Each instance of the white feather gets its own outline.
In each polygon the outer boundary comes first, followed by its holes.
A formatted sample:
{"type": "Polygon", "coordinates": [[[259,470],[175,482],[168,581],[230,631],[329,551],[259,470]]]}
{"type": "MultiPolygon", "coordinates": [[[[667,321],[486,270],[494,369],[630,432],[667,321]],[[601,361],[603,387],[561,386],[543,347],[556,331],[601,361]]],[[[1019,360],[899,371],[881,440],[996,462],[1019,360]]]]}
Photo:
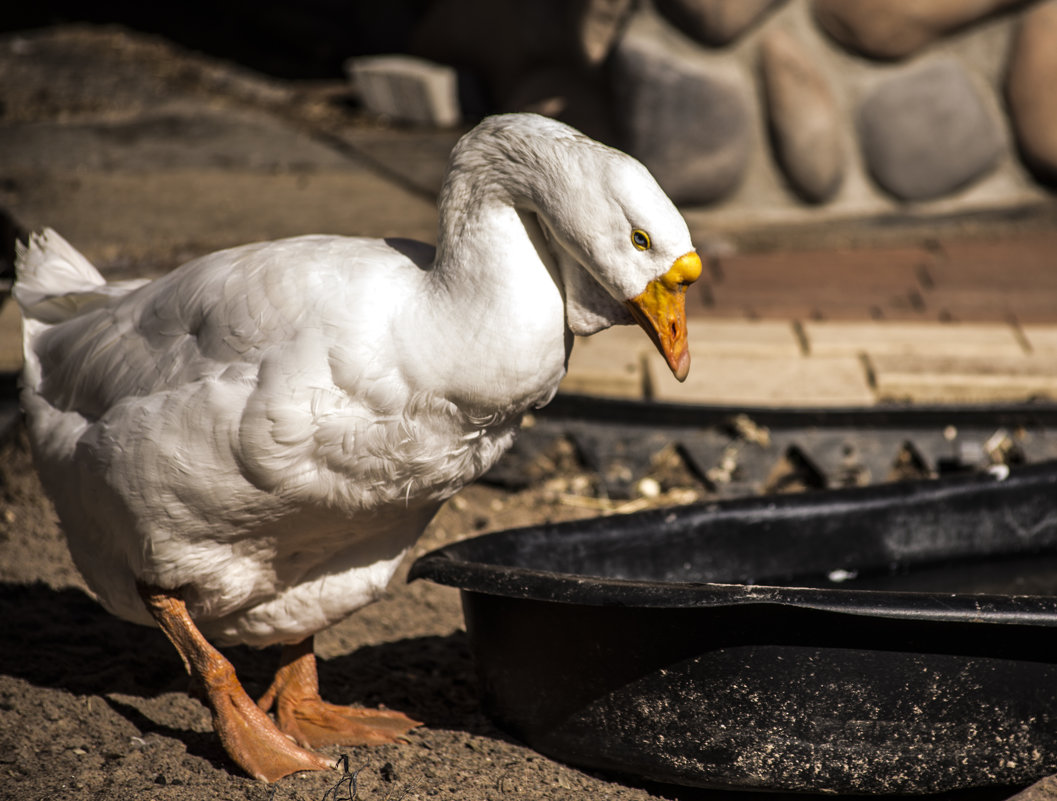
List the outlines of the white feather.
{"type": "Polygon", "coordinates": [[[50,229],[19,250],[16,297],[23,308],[26,363],[22,396],[37,464],[62,521],[75,562],[106,608],[125,619],[151,623],[134,587],[137,580],[181,591],[202,632],[219,640],[261,644],[299,641],[379,596],[405,552],[444,500],[487,470],[513,441],[522,413],[551,399],[564,372],[570,329],[625,323],[621,304],[692,247],[682,219],[640,164],[555,122],[527,114],[491,118],[463,138],[453,155],[442,197],[438,252],[412,241],[312,236],[242,246],[196,259],[157,281],[108,284],[84,257],[50,229]],[[629,245],[630,224],[649,225],[657,246],[647,259],[629,245]]]}

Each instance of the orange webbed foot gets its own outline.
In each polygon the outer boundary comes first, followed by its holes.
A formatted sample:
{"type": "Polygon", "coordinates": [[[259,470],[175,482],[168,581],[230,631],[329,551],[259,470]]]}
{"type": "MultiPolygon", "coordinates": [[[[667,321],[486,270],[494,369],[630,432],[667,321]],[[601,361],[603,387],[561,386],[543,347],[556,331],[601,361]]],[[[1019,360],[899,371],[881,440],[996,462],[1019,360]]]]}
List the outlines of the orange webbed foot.
{"type": "Polygon", "coordinates": [[[330,704],[319,699],[308,699],[293,703],[280,703],[278,712],[279,728],[301,745],[308,747],[321,747],[329,745],[380,745],[407,741],[405,734],[413,728],[422,724],[401,713],[388,710],[374,710],[330,704]]]}
{"type": "Polygon", "coordinates": [[[298,745],[288,736],[277,728],[269,716],[250,698],[241,685],[230,662],[206,640],[196,627],[178,593],[141,585],[140,593],[149,611],[180,654],[194,683],[201,691],[212,712],[214,728],[226,752],[246,773],[257,779],[270,782],[299,771],[332,769],[331,761],[298,745]]]}
{"type": "Polygon", "coordinates": [[[296,645],[285,647],[280,667],[271,686],[258,702],[261,709],[267,711],[274,706],[279,728],[301,745],[308,747],[319,747],[329,745],[379,745],[406,741],[406,732],[422,724],[399,712],[384,709],[374,710],[331,704],[321,700],[318,689],[318,679],[314,654],[312,650],[312,637],[296,645]]]}

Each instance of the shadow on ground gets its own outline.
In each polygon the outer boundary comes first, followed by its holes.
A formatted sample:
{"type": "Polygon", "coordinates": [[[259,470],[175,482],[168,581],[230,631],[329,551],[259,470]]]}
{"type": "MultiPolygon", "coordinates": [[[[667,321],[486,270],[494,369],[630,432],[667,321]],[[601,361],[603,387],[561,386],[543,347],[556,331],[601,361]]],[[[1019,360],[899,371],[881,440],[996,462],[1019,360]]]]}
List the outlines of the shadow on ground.
{"type": "MultiPolygon", "coordinates": [[[[187,691],[188,680],[178,655],[161,632],[115,619],[81,590],[72,589],[55,590],[41,583],[26,585],[0,583],[0,673],[21,678],[37,686],[65,690],[76,695],[99,695],[122,714],[143,731],[154,731],[183,740],[194,751],[199,736],[147,721],[129,705],[108,696],[117,693],[147,698],[166,692],[187,691]]],[[[359,648],[352,653],[318,662],[322,693],[329,701],[372,707],[382,705],[402,711],[432,727],[502,737],[479,711],[475,692],[473,666],[465,634],[461,632],[447,636],[426,636],[359,648]]],[[[234,665],[248,693],[256,698],[267,686],[278,663],[278,648],[256,650],[244,646],[221,649],[234,665]]]]}

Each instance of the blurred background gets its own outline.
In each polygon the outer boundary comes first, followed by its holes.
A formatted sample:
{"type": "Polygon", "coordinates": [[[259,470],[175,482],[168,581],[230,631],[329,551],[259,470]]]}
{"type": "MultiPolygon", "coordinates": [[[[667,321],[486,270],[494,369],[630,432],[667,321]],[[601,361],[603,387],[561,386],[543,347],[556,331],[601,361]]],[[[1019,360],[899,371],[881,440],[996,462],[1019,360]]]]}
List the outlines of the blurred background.
{"type": "MultiPolygon", "coordinates": [[[[710,225],[744,235],[747,228],[773,242],[761,228],[854,220],[932,219],[984,212],[1021,216],[1051,212],[1057,165],[1057,103],[1050,88],[1056,69],[1057,10],[1052,2],[997,0],[967,4],[881,0],[847,3],[818,0],[583,0],[524,4],[506,0],[398,0],[386,4],[313,0],[303,3],[183,3],[177,11],[129,2],[23,4],[5,13],[2,27],[9,35],[74,23],[121,26],[283,81],[333,81],[349,75],[348,103],[396,123],[455,126],[471,123],[486,112],[530,110],[556,116],[643,159],[679,204],[710,209],[710,225]]],[[[7,85],[4,117],[18,119],[18,90],[7,85]]]]}
{"type": "MultiPolygon", "coordinates": [[[[302,3],[198,3],[156,8],[132,2],[22,4],[5,12],[0,33],[0,256],[9,278],[15,236],[49,224],[112,276],[158,274],[204,252],[249,241],[312,232],[435,239],[436,201],[450,148],[465,129],[487,112],[533,111],[557,117],[642,159],[683,210],[708,269],[688,297],[697,369],[685,386],[661,380],[657,359],[621,331],[594,338],[573,357],[567,389],[622,396],[737,403],[867,404],[879,401],[1007,401],[1057,397],[1057,275],[1050,256],[1057,241],[1057,0],[982,0],[972,3],[889,0],[549,0],[527,4],[506,0],[398,0],[388,3],[312,0],[302,3]]],[[[9,307],[0,322],[13,344],[5,370],[18,370],[17,318],[9,307]]]]}

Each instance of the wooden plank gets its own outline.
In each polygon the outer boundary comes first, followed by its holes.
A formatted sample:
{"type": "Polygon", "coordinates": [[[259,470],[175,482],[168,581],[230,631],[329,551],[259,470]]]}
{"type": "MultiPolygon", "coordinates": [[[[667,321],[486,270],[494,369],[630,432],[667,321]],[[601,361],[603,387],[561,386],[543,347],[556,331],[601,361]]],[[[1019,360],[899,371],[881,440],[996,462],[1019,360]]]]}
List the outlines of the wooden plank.
{"type": "Polygon", "coordinates": [[[1057,356],[1022,355],[1011,359],[995,359],[983,356],[938,357],[934,356],[885,354],[869,358],[878,398],[888,401],[909,401],[919,403],[979,403],[1028,401],[1038,399],[1057,400],[1057,356]]]}
{"type": "Polygon", "coordinates": [[[967,356],[981,356],[992,359],[1014,359],[1024,355],[1024,350],[1014,328],[1007,324],[965,324],[841,322],[807,322],[803,327],[810,354],[814,356],[843,356],[860,354],[879,355],[967,356]]]}
{"type": "Polygon", "coordinates": [[[707,355],[693,358],[690,374],[685,383],[675,383],[663,362],[651,358],[648,362],[650,388],[653,399],[669,402],[775,406],[859,406],[872,404],[875,399],[860,358],[747,358],[707,355]]]}

